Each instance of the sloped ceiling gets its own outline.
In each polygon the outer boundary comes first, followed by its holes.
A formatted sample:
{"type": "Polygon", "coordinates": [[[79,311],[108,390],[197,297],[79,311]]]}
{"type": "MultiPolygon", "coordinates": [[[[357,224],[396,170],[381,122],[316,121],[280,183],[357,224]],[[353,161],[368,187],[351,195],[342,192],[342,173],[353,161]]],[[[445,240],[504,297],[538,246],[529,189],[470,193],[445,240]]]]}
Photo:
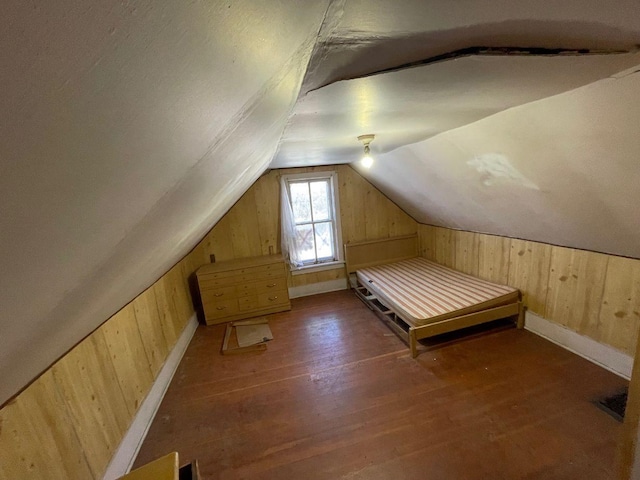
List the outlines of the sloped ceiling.
{"type": "Polygon", "coordinates": [[[625,1],[612,8],[601,2],[571,1],[550,8],[542,2],[492,2],[474,6],[472,2],[414,2],[410,8],[348,0],[330,28],[323,31],[299,96],[271,167],[299,166],[311,164],[351,163],[363,175],[420,222],[539,241],[640,258],[640,172],[640,147],[636,130],[640,117],[640,2],[625,1]],[[371,133],[377,135],[371,147],[375,162],[369,171],[358,164],[363,150],[356,137],[371,133]]]}
{"type": "Polygon", "coordinates": [[[3,25],[0,35],[0,222],[0,404],[164,273],[195,245],[268,166],[298,93],[328,2],[257,2],[250,0],[220,2],[143,1],[3,2],[3,25]]]}
{"type": "Polygon", "coordinates": [[[3,27],[0,33],[0,250],[0,404],[150,284],[193,247],[267,167],[354,161],[360,151],[356,135],[381,132],[372,147],[379,155],[375,166],[364,174],[420,221],[640,256],[633,240],[638,238],[638,146],[633,134],[638,122],[639,77],[628,69],[640,63],[632,53],[640,42],[640,6],[636,0],[622,0],[613,7],[602,2],[582,0],[553,4],[541,1],[486,2],[329,0],[312,2],[235,0],[208,2],[145,1],[25,2],[10,0],[3,3],[3,27]],[[469,55],[430,61],[474,46],[593,50],[598,55],[541,56],[469,55]]]}

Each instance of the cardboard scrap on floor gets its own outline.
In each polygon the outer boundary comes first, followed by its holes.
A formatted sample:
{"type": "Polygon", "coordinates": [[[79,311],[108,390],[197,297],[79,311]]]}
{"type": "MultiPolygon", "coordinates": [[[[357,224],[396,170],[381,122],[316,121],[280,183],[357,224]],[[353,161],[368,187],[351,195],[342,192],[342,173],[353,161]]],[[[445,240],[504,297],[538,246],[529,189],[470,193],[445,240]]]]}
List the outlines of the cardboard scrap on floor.
{"type": "Polygon", "coordinates": [[[269,327],[267,318],[263,318],[234,322],[227,324],[225,335],[222,348],[222,354],[234,354],[260,351],[264,351],[267,347],[266,342],[273,340],[273,335],[269,327]]]}

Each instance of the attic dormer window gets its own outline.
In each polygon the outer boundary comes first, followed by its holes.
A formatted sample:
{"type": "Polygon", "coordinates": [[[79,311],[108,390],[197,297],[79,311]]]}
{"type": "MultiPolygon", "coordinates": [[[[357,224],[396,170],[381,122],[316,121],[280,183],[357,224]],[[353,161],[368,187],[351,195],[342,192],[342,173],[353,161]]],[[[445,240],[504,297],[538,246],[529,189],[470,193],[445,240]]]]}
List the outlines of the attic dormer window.
{"type": "Polygon", "coordinates": [[[293,270],[299,270],[329,265],[342,261],[341,248],[341,239],[338,210],[337,191],[337,172],[312,172],[300,174],[282,176],[281,186],[282,192],[282,250],[288,258],[293,270]]]}

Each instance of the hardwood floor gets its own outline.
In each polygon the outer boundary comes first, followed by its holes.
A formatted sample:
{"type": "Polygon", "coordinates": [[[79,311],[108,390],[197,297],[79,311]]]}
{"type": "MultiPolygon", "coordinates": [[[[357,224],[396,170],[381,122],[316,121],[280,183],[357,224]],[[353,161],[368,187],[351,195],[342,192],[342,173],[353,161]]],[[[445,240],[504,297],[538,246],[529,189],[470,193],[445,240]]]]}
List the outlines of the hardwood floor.
{"type": "Polygon", "coordinates": [[[136,461],[136,467],[175,449],[183,461],[198,458],[203,479],[218,479],[613,479],[615,451],[621,424],[591,404],[594,399],[619,391],[628,382],[526,331],[500,326],[452,335],[433,343],[413,361],[406,346],[351,293],[346,291],[292,300],[293,311],[269,316],[274,337],[266,352],[227,356],[219,354],[225,326],[199,327],[171,384],[136,461]]]}

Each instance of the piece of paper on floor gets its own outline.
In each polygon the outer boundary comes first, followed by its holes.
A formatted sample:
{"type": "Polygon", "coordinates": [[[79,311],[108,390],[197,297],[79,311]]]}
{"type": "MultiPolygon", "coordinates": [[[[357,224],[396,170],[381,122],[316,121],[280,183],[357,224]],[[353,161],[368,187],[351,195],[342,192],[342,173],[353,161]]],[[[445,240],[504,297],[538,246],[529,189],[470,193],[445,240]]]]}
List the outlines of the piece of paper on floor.
{"type": "Polygon", "coordinates": [[[268,324],[260,324],[256,325],[235,326],[238,344],[239,348],[266,342],[273,339],[273,335],[268,324]]]}

